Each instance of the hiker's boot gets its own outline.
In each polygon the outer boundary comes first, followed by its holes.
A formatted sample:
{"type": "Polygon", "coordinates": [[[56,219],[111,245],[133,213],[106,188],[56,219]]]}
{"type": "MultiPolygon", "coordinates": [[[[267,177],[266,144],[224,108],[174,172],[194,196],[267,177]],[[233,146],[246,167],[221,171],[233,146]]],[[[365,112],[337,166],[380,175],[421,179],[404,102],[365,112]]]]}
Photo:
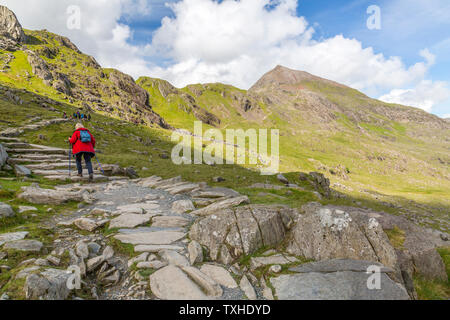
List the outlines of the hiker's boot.
{"type": "Polygon", "coordinates": [[[78,173],[77,176],[79,177],[83,177],[83,174],[82,173],[78,173]]]}
{"type": "Polygon", "coordinates": [[[94,176],[91,172],[91,174],[89,174],[89,182],[93,182],[94,178],[94,176]]]}

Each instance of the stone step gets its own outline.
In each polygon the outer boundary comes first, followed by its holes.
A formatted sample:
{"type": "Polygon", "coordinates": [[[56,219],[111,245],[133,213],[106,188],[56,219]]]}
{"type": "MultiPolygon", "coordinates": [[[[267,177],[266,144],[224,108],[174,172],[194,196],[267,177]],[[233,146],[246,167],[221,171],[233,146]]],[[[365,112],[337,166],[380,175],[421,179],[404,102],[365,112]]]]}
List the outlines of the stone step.
{"type": "MultiPolygon", "coordinates": [[[[56,176],[60,175],[65,176],[69,176],[69,170],[67,169],[63,169],[61,170],[33,170],[33,173],[37,175],[48,176],[56,176]]],[[[72,175],[76,175],[77,173],[76,167],[74,166],[73,165],[71,173],[72,175]]],[[[88,172],[85,168],[83,171],[83,175],[88,176],[88,172]]],[[[97,170],[94,170],[94,175],[96,174],[100,174],[101,172],[97,170]]]]}
{"type": "Polygon", "coordinates": [[[31,146],[30,144],[23,142],[8,142],[3,144],[5,145],[4,146],[8,148],[30,148],[31,146]]]}
{"type": "Polygon", "coordinates": [[[54,162],[38,160],[31,159],[25,158],[9,158],[8,161],[9,164],[43,164],[41,163],[47,164],[51,164],[60,162],[64,160],[67,160],[67,156],[66,158],[59,159],[55,159],[55,161],[54,162]]]}
{"type": "MultiPolygon", "coordinates": [[[[51,180],[55,180],[64,181],[69,180],[73,182],[81,182],[81,181],[85,182],[89,180],[88,174],[83,177],[78,177],[75,172],[75,175],[70,176],[66,175],[54,175],[44,176],[45,179],[51,180]]],[[[94,173],[94,182],[103,182],[112,180],[112,179],[111,178],[115,178],[117,179],[113,179],[114,180],[120,180],[116,177],[107,177],[102,175],[95,175],[94,173]]]]}
{"type": "Polygon", "coordinates": [[[21,159],[38,160],[42,161],[51,162],[56,159],[57,160],[61,159],[62,160],[68,159],[68,155],[49,155],[29,154],[18,154],[12,159],[21,159]]]}
{"type": "Polygon", "coordinates": [[[50,149],[7,149],[6,151],[10,154],[44,154],[42,155],[48,154],[56,154],[54,155],[67,154],[68,156],[69,151],[64,149],[55,149],[57,148],[52,149],[48,148],[50,149]]]}
{"type": "Polygon", "coordinates": [[[18,138],[8,137],[4,136],[0,136],[0,141],[3,142],[22,142],[22,140],[18,138]]]}
{"type": "MultiPolygon", "coordinates": [[[[67,161],[65,162],[45,163],[40,162],[42,163],[30,164],[26,165],[29,169],[34,170],[49,170],[63,168],[68,168],[70,163],[67,161]]],[[[72,166],[76,166],[75,162],[72,162],[72,166]]]]}

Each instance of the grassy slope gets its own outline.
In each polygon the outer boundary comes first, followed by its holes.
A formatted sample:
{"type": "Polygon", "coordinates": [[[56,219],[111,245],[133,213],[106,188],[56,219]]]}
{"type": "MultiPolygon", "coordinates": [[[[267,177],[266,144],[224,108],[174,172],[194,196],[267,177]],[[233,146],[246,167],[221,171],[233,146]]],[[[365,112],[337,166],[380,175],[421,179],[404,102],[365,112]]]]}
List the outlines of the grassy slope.
{"type": "MultiPolygon", "coordinates": [[[[298,180],[298,173],[287,173],[286,176],[293,182],[303,187],[306,191],[288,190],[272,191],[246,188],[251,184],[259,182],[279,184],[274,177],[261,177],[258,172],[237,166],[210,166],[206,165],[184,166],[175,166],[170,159],[163,159],[159,156],[164,153],[170,154],[174,144],[170,141],[170,131],[134,125],[98,114],[94,114],[93,121],[87,124],[99,142],[98,147],[100,160],[105,163],[117,163],[123,166],[135,166],[142,177],[156,174],[166,178],[181,175],[184,179],[192,181],[206,181],[211,185],[231,187],[249,196],[253,203],[282,203],[295,207],[299,207],[308,202],[318,200],[314,194],[311,186],[298,180]],[[220,175],[227,180],[222,183],[212,183],[211,178],[220,175]],[[147,145],[137,142],[140,137],[147,145]],[[141,170],[144,166],[149,170],[141,170]],[[152,144],[148,145],[151,140],[152,144]]],[[[0,100],[0,113],[4,122],[0,122],[0,130],[10,126],[17,127],[25,124],[35,117],[50,118],[60,116],[62,112],[72,113],[76,107],[68,104],[52,105],[59,111],[51,112],[32,102],[33,97],[26,92],[19,94],[24,101],[24,105],[16,105],[8,101],[0,100]]],[[[46,206],[37,206],[39,210],[37,217],[30,218],[27,214],[18,215],[16,218],[4,220],[0,226],[0,232],[9,232],[24,229],[30,231],[32,237],[39,238],[46,244],[51,244],[52,236],[42,229],[40,224],[49,214],[46,206]]],[[[38,131],[28,131],[23,136],[27,141],[58,147],[67,147],[65,140],[72,133],[74,122],[46,127],[38,131]],[[46,139],[41,141],[40,135],[46,139]]],[[[337,204],[354,205],[356,201],[360,205],[401,215],[400,211],[359,193],[346,199],[328,200],[321,200],[323,204],[333,203],[337,204]]],[[[13,199],[21,186],[30,184],[17,179],[13,181],[4,180],[0,178],[0,183],[3,190],[0,194],[0,201],[9,202],[16,208],[27,203],[13,199]]],[[[445,285],[428,282],[421,279],[415,279],[422,299],[435,299],[448,296],[445,285]]],[[[0,292],[18,292],[13,298],[22,298],[20,291],[13,288],[20,288],[22,284],[16,281],[8,282],[19,270],[15,268],[12,272],[3,272],[0,278],[0,287],[5,284],[0,292]]],[[[18,253],[10,252],[8,263],[12,267],[24,258],[18,253]]],[[[75,208],[74,204],[52,207],[58,215],[67,211],[75,208]]],[[[35,178],[45,187],[51,187],[53,182],[35,178]]],[[[12,173],[8,173],[6,177],[12,177],[12,173]]]]}
{"type": "MultiPolygon", "coordinates": [[[[336,113],[336,129],[323,128],[319,125],[309,123],[301,109],[292,108],[292,101],[285,105],[272,105],[270,111],[262,102],[258,106],[268,115],[264,121],[249,121],[240,115],[233,100],[228,98],[238,92],[246,92],[236,88],[219,84],[212,84],[205,90],[205,86],[196,85],[204,90],[203,94],[196,98],[197,105],[215,114],[222,120],[221,128],[279,128],[280,132],[281,171],[286,173],[302,171],[322,171],[334,182],[348,187],[341,191],[352,197],[370,200],[391,202],[410,209],[412,214],[420,216],[427,215],[432,212],[434,216],[431,220],[423,219],[423,224],[449,231],[448,226],[441,223],[449,220],[450,204],[450,169],[438,162],[438,158],[448,158],[448,143],[441,142],[448,132],[441,133],[441,140],[433,140],[433,132],[423,138],[413,137],[409,133],[417,129],[414,125],[395,122],[382,115],[368,111],[368,116],[374,121],[366,122],[356,122],[343,113],[336,113]],[[330,174],[329,170],[339,165],[350,170],[349,180],[330,174]]],[[[192,130],[195,117],[191,114],[187,115],[178,105],[182,103],[179,95],[171,94],[165,99],[160,93],[157,85],[149,85],[149,83],[157,83],[157,79],[146,81],[139,82],[150,93],[153,108],[174,126],[192,130]]],[[[343,92],[332,87],[310,83],[303,83],[305,87],[315,92],[319,92],[330,101],[352,111],[359,106],[375,102],[353,89],[343,92]]],[[[187,87],[179,90],[195,97],[194,93],[187,87]]],[[[395,108],[406,108],[401,106],[391,106],[395,108]]],[[[302,99],[296,101],[301,105],[302,99]]]]}

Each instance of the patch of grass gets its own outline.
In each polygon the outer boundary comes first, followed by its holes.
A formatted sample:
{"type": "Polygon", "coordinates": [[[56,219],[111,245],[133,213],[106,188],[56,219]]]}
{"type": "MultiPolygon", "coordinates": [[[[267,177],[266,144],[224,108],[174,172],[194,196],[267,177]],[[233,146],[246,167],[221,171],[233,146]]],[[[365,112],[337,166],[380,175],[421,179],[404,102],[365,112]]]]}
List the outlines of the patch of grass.
{"type": "Polygon", "coordinates": [[[430,281],[419,275],[415,275],[414,278],[414,285],[420,300],[448,300],[450,297],[450,287],[448,283],[449,282],[445,282],[436,280],[430,281]]]}
{"type": "Polygon", "coordinates": [[[398,249],[402,249],[404,248],[405,236],[405,232],[397,227],[396,225],[392,230],[385,230],[385,232],[394,248],[398,249]]]}
{"type": "Polygon", "coordinates": [[[141,269],[138,271],[140,275],[144,277],[145,278],[147,278],[158,270],[151,268],[147,268],[145,269],[141,269]]]}
{"type": "Polygon", "coordinates": [[[450,279],[450,247],[443,247],[437,249],[438,252],[441,256],[445,265],[448,278],[450,279]]]}
{"type": "Polygon", "coordinates": [[[447,276],[447,281],[434,280],[429,280],[419,275],[414,275],[414,283],[418,296],[420,300],[446,300],[450,299],[450,247],[443,247],[437,249],[443,260],[445,265],[447,276]]]}
{"type": "Polygon", "coordinates": [[[136,254],[134,251],[134,246],[131,244],[122,243],[122,242],[112,237],[110,237],[107,242],[113,248],[115,252],[126,256],[131,258],[132,257],[136,256],[136,254]]]}

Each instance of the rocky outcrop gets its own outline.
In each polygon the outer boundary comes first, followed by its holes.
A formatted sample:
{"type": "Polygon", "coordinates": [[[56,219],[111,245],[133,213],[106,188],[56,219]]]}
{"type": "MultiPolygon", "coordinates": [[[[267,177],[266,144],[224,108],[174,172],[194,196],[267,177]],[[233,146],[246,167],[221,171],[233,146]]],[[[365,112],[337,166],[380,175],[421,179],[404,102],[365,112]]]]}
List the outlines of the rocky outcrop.
{"type": "Polygon", "coordinates": [[[0,5],[0,49],[5,50],[16,50],[19,44],[25,42],[26,37],[20,24],[17,18],[13,12],[6,7],[0,5]]]}
{"type": "Polygon", "coordinates": [[[430,231],[416,225],[404,218],[399,216],[395,216],[382,212],[376,212],[372,210],[367,210],[349,207],[343,207],[353,216],[361,216],[365,219],[376,219],[384,230],[392,230],[396,228],[400,231],[404,233],[404,240],[402,245],[396,249],[400,267],[403,273],[408,273],[411,279],[415,271],[428,279],[439,279],[447,282],[447,276],[444,263],[436,248],[447,245],[438,235],[430,231]]]}
{"type": "Polygon", "coordinates": [[[297,274],[281,275],[270,280],[275,290],[275,293],[280,300],[409,300],[408,294],[404,287],[390,279],[388,275],[392,270],[376,263],[364,261],[346,260],[333,260],[303,265],[297,268],[291,268],[290,271],[297,274]],[[368,284],[370,280],[371,273],[367,274],[367,269],[374,265],[380,268],[380,289],[369,289],[368,284]]]}
{"type": "Polygon", "coordinates": [[[221,262],[225,264],[230,264],[242,255],[247,255],[252,253],[264,246],[274,246],[281,242],[284,238],[287,232],[292,226],[297,218],[297,211],[285,207],[277,206],[251,205],[232,209],[227,209],[219,210],[215,213],[194,223],[190,231],[190,238],[198,242],[209,249],[209,255],[212,260],[221,262]]]}
{"type": "Polygon", "coordinates": [[[127,103],[121,107],[124,109],[128,109],[132,112],[128,113],[129,120],[140,124],[145,124],[146,122],[150,124],[156,124],[163,128],[171,128],[164,119],[154,112],[149,104],[149,93],[136,84],[132,77],[117,70],[110,70],[108,77],[112,83],[118,90],[114,91],[121,97],[121,103],[127,103]]]}
{"type": "Polygon", "coordinates": [[[31,66],[33,74],[43,80],[45,84],[49,86],[51,85],[53,80],[53,76],[50,69],[48,65],[44,60],[31,50],[27,50],[26,52],[28,56],[28,61],[31,66]]]}
{"type": "Polygon", "coordinates": [[[289,253],[318,261],[334,259],[346,259],[363,260],[379,262],[394,269],[397,269],[397,256],[394,249],[390,243],[388,238],[381,226],[375,218],[371,218],[347,212],[338,207],[328,206],[322,206],[317,203],[311,203],[301,208],[306,212],[299,219],[293,231],[292,237],[288,245],[288,251],[289,253]]]}

